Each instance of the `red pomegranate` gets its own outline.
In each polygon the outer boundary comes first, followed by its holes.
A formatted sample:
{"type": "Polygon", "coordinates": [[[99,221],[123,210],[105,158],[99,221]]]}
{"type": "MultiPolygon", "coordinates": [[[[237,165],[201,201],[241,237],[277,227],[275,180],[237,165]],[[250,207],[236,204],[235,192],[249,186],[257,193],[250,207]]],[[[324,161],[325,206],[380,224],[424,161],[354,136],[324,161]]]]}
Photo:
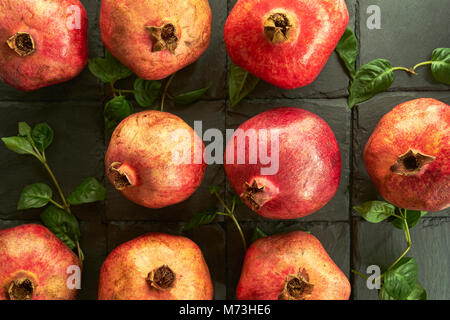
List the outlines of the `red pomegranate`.
{"type": "Polygon", "coordinates": [[[340,150],[334,135],[327,123],[315,114],[299,108],[282,107],[269,110],[258,115],[243,123],[233,135],[226,148],[225,163],[225,170],[231,184],[247,206],[260,215],[271,219],[291,219],[306,216],[322,208],[335,194],[339,185],[341,169],[341,159],[340,150]],[[266,155],[272,159],[270,165],[266,155]],[[257,156],[257,146],[259,152],[257,156]]]}
{"type": "Polygon", "coordinates": [[[100,24],[102,39],[105,46],[115,57],[141,78],[149,80],[160,80],[193,63],[205,52],[210,43],[211,23],[211,11],[208,0],[148,0],[144,1],[128,0],[102,0],[101,5],[100,24]]]}
{"type": "Polygon", "coordinates": [[[1,0],[0,5],[0,77],[6,83],[20,90],[29,91],[70,80],[78,75],[86,65],[88,60],[87,37],[87,29],[88,21],[85,9],[79,0],[1,0]]]}
{"type": "Polygon", "coordinates": [[[76,298],[77,290],[69,288],[67,283],[71,274],[68,270],[73,266],[81,268],[79,260],[75,254],[61,241],[46,228],[40,225],[29,224],[8,229],[0,230],[0,300],[72,300],[76,298]]]}
{"type": "Polygon", "coordinates": [[[258,77],[281,88],[290,89],[306,86],[314,81],[321,71],[341,38],[348,24],[349,14],[344,0],[239,0],[234,7],[226,22],[224,35],[227,49],[232,61],[237,65],[258,77]]]}
{"type": "Polygon", "coordinates": [[[101,268],[98,295],[99,300],[211,300],[213,296],[213,287],[208,268],[199,247],[188,238],[160,233],[149,233],[118,246],[108,257],[101,268]]]}
{"type": "Polygon", "coordinates": [[[439,211],[450,207],[450,106],[435,99],[423,98],[406,102],[397,106],[383,117],[366,144],[364,152],[364,159],[366,170],[380,193],[386,200],[399,207],[411,210],[430,211],[439,211]]]}
{"type": "Polygon", "coordinates": [[[301,231],[295,231],[289,233],[271,236],[259,239],[251,245],[246,254],[240,280],[237,289],[237,299],[243,300],[349,300],[351,289],[350,283],[344,274],[335,264],[329,256],[318,239],[312,235],[301,231]]]}
{"type": "Polygon", "coordinates": [[[113,185],[128,199],[140,205],[152,208],[161,208],[181,202],[188,198],[199,186],[203,179],[206,168],[206,164],[203,158],[204,145],[201,139],[188,124],[178,117],[169,113],[150,110],[134,114],[123,120],[114,131],[106,154],[105,163],[107,176],[113,185]]]}

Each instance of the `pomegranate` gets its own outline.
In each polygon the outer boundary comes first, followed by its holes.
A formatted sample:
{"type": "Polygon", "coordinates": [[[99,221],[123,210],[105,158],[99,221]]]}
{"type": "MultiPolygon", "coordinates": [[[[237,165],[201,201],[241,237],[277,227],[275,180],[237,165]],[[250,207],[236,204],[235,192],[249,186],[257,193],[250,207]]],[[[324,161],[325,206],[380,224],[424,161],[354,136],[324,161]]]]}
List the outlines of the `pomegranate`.
{"type": "Polygon", "coordinates": [[[6,83],[20,90],[29,91],[70,80],[78,75],[86,65],[88,60],[87,37],[87,29],[88,21],[85,9],[79,0],[2,0],[0,4],[0,61],[0,77],[6,83]]]}
{"type": "Polygon", "coordinates": [[[429,211],[439,211],[450,207],[450,106],[435,99],[421,98],[400,104],[382,118],[365,146],[364,159],[366,169],[381,195],[388,201],[401,208],[412,210],[429,211]]]}
{"type": "Polygon", "coordinates": [[[272,109],[262,113],[244,122],[233,135],[227,145],[225,157],[225,170],[231,185],[250,209],[262,216],[274,219],[291,219],[306,216],[322,208],[335,194],[339,185],[341,170],[341,157],[340,150],[332,130],[324,120],[312,113],[299,108],[282,107],[272,109]],[[268,165],[263,153],[265,148],[272,159],[271,167],[277,169],[265,175],[268,165]],[[256,148],[250,146],[259,146],[259,154],[256,160],[256,148]],[[239,160],[244,154],[246,162],[239,160]],[[255,159],[251,165],[251,158],[255,159]]]}
{"type": "Polygon", "coordinates": [[[231,59],[235,64],[262,79],[281,88],[290,89],[306,86],[314,81],[321,71],[344,33],[349,19],[349,14],[344,0],[239,0],[234,7],[226,21],[224,34],[226,46],[231,59]]]}
{"type": "Polygon", "coordinates": [[[160,233],[148,233],[121,245],[111,252],[102,266],[100,273],[99,286],[99,300],[211,300],[213,296],[213,287],[208,268],[199,247],[188,238],[160,233]]]}
{"type": "Polygon", "coordinates": [[[123,120],[114,131],[106,154],[105,163],[108,177],[112,184],[128,199],[140,205],[152,208],[161,208],[181,202],[188,198],[199,186],[203,179],[206,168],[206,164],[203,158],[204,144],[200,138],[188,124],[178,117],[169,113],[150,110],[134,114],[123,120]]]}
{"type": "Polygon", "coordinates": [[[79,259],[68,247],[46,228],[40,225],[28,224],[8,229],[0,230],[0,300],[71,300],[76,298],[77,290],[69,288],[67,284],[69,275],[68,270],[71,266],[81,267],[79,259]]]}
{"type": "Polygon", "coordinates": [[[335,264],[329,256],[318,239],[312,235],[301,231],[293,232],[261,238],[251,245],[246,254],[240,279],[237,289],[237,299],[242,300],[349,300],[351,289],[349,281],[343,273],[335,264]]]}
{"type": "Polygon", "coordinates": [[[160,80],[193,63],[205,52],[210,43],[211,25],[211,11],[208,0],[148,0],[144,1],[126,0],[101,0],[100,24],[102,39],[105,46],[115,57],[141,78],[149,80],[160,80]]]}

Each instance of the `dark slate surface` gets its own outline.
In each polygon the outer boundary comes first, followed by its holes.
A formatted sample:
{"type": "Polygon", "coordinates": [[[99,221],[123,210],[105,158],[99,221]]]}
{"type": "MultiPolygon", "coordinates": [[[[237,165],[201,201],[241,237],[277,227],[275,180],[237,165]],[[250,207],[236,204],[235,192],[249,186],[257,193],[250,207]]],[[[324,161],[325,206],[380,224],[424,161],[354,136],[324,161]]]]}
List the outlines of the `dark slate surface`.
{"type": "MultiPolygon", "coordinates": [[[[222,32],[227,15],[236,0],[210,0],[213,14],[212,39],[210,48],[196,63],[179,72],[171,89],[171,93],[179,93],[203,87],[213,80],[214,85],[203,100],[191,106],[183,107],[168,104],[166,110],[178,115],[192,125],[194,120],[202,120],[204,128],[235,128],[250,117],[273,107],[282,105],[304,108],[322,116],[334,131],[342,151],[343,165],[340,188],[330,203],[318,212],[305,218],[291,221],[265,220],[244,207],[237,209],[248,241],[256,225],[269,234],[295,230],[311,231],[320,240],[334,261],[352,281],[354,299],[375,299],[377,293],[367,289],[363,281],[350,273],[353,268],[363,272],[368,265],[377,264],[386,268],[401,253],[405,245],[402,232],[385,223],[377,225],[367,223],[352,214],[351,207],[363,201],[379,198],[364,168],[361,156],[365,143],[381,117],[399,103],[419,97],[433,97],[450,104],[449,87],[434,83],[427,67],[419,69],[419,75],[412,77],[396,71],[396,80],[390,92],[382,94],[350,111],[345,106],[346,89],[349,82],[342,65],[334,52],[317,81],[307,87],[291,91],[278,89],[261,82],[253,94],[235,110],[227,112],[227,67],[230,63],[224,46],[222,32]]],[[[231,195],[221,164],[209,166],[203,184],[193,196],[182,204],[159,210],[142,208],[125,199],[104,180],[103,156],[107,147],[102,116],[103,100],[107,90],[85,69],[80,76],[67,83],[29,93],[21,93],[0,83],[0,136],[16,135],[18,121],[27,121],[31,124],[46,121],[55,129],[55,142],[48,151],[48,159],[67,194],[87,176],[94,176],[105,183],[108,193],[105,203],[74,207],[74,213],[80,218],[83,237],[81,243],[86,256],[83,274],[83,289],[79,295],[79,299],[96,299],[99,270],[107,254],[120,244],[147,232],[157,231],[185,235],[197,243],[203,251],[214,282],[216,299],[234,299],[244,254],[238,233],[230,221],[219,219],[213,224],[186,232],[181,231],[187,220],[197,212],[215,206],[216,200],[207,192],[210,184],[220,185],[231,195]]],[[[351,18],[350,25],[360,37],[361,53],[358,62],[362,64],[379,57],[390,59],[394,65],[410,66],[429,59],[433,48],[450,46],[448,10],[449,0],[409,0],[408,5],[386,0],[347,0],[351,18]],[[381,6],[382,30],[368,30],[366,26],[366,7],[373,4],[381,6]]],[[[443,212],[430,214],[412,230],[413,246],[410,255],[417,259],[419,266],[419,280],[433,299],[450,299],[450,290],[442,284],[449,282],[449,210],[443,212]]],[[[0,166],[5,168],[0,186],[0,229],[37,221],[41,210],[18,212],[15,208],[21,190],[25,185],[39,181],[50,183],[45,171],[30,157],[18,156],[1,146],[0,151],[0,166]]],[[[89,15],[89,38],[90,58],[104,54],[98,27],[100,0],[83,0],[89,15]]]]}

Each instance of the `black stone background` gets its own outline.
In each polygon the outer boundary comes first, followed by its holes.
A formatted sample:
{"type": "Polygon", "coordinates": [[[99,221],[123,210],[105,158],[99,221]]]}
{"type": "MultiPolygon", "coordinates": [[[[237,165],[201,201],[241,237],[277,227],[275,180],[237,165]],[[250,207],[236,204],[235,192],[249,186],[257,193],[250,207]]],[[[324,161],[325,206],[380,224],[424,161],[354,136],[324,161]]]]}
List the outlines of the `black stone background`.
{"type": "MultiPolygon", "coordinates": [[[[213,13],[212,41],[208,50],[197,62],[178,73],[172,88],[172,92],[182,92],[203,87],[213,80],[215,85],[202,100],[188,107],[169,105],[166,110],[180,116],[192,126],[194,120],[203,120],[203,128],[235,128],[250,117],[273,107],[284,106],[300,107],[312,111],[325,119],[334,131],[342,152],[343,163],[341,185],[336,195],[323,209],[305,218],[289,221],[280,221],[264,219],[246,209],[239,209],[238,216],[249,238],[256,224],[268,233],[292,230],[306,230],[317,236],[335,262],[352,281],[352,299],[377,299],[377,292],[366,289],[365,282],[349,272],[353,268],[363,272],[368,265],[376,264],[387,267],[399,256],[405,247],[403,232],[392,227],[388,222],[375,225],[365,222],[352,211],[353,206],[379,197],[364,168],[362,157],[362,150],[369,136],[382,116],[399,103],[421,97],[432,97],[450,104],[449,87],[434,81],[428,67],[420,68],[418,76],[413,77],[401,72],[395,72],[395,82],[389,91],[350,110],[346,106],[348,78],[336,54],[332,55],[320,76],[312,85],[296,90],[282,90],[261,82],[255,91],[233,111],[229,111],[229,102],[227,98],[227,72],[230,62],[224,46],[222,32],[227,15],[236,0],[210,0],[213,13]]],[[[195,194],[184,203],[160,210],[153,210],[140,207],[126,200],[105,181],[103,159],[107,144],[102,114],[103,103],[108,90],[86,70],[77,78],[63,84],[28,93],[20,92],[0,83],[0,137],[16,135],[18,121],[26,121],[31,124],[47,121],[55,130],[55,140],[48,152],[48,158],[65,192],[71,192],[85,177],[93,176],[104,182],[108,189],[107,200],[103,203],[76,207],[74,211],[81,221],[82,233],[82,246],[86,255],[80,299],[96,299],[99,269],[107,254],[120,244],[146,232],[155,231],[182,234],[182,228],[192,215],[215,204],[215,200],[208,193],[209,184],[220,184],[229,191],[222,165],[209,165],[203,184],[195,194]]],[[[393,65],[409,67],[419,62],[429,60],[433,49],[439,47],[450,47],[450,0],[418,0],[398,1],[376,0],[347,0],[351,18],[350,25],[357,34],[360,44],[359,66],[376,58],[388,58],[393,65]],[[366,27],[367,7],[373,3],[381,7],[381,30],[370,30],[366,27]]],[[[412,231],[413,247],[409,255],[415,257],[419,266],[419,280],[426,289],[430,299],[450,299],[450,211],[428,214],[412,231]]],[[[234,227],[229,221],[217,220],[218,222],[184,233],[202,248],[214,282],[216,299],[234,299],[236,287],[244,254],[240,239],[234,227]]],[[[17,211],[16,206],[22,187],[37,182],[50,182],[46,173],[37,161],[30,157],[17,155],[0,146],[0,166],[3,170],[0,185],[0,229],[37,221],[42,210],[17,211]]],[[[99,30],[99,0],[82,0],[89,14],[89,46],[91,59],[104,54],[99,30]]]]}

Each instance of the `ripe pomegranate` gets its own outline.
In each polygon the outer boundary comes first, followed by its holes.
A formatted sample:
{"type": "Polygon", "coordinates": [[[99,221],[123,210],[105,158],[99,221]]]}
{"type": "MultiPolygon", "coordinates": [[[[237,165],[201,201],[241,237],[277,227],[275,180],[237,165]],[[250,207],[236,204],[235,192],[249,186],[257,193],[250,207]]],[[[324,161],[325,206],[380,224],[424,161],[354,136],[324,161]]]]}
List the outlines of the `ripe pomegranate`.
{"type": "Polygon", "coordinates": [[[366,144],[364,152],[364,158],[366,170],[382,196],[388,201],[401,208],[424,211],[439,211],[450,207],[450,106],[435,99],[423,98],[403,103],[397,106],[383,117],[366,144]]]}
{"type": "Polygon", "coordinates": [[[150,110],[134,114],[123,120],[117,127],[113,133],[105,159],[106,173],[112,184],[128,199],[140,205],[152,208],[161,208],[181,202],[188,198],[199,186],[203,179],[206,167],[203,157],[204,144],[191,127],[178,117],[169,113],[150,110]]]}
{"type": "Polygon", "coordinates": [[[40,225],[28,224],[8,229],[0,230],[0,300],[72,300],[76,298],[77,290],[67,287],[68,277],[68,267],[77,266],[81,268],[80,262],[76,255],[61,241],[46,228],[40,225]]]}
{"type": "Polygon", "coordinates": [[[6,83],[20,90],[29,91],[70,80],[78,75],[86,65],[88,60],[87,37],[87,29],[88,21],[85,9],[79,0],[1,0],[0,5],[0,77],[6,83]]]}
{"type": "Polygon", "coordinates": [[[318,239],[312,235],[301,231],[293,232],[261,238],[251,245],[246,254],[240,279],[237,289],[237,299],[243,300],[349,300],[351,289],[349,281],[343,273],[335,264],[329,256],[318,239]]]}
{"type": "Polygon", "coordinates": [[[281,88],[290,89],[306,86],[314,81],[321,71],[341,38],[348,24],[349,14],[344,0],[239,0],[234,7],[226,22],[224,35],[227,49],[232,61],[237,65],[258,77],[281,88]]]}
{"type": "Polygon", "coordinates": [[[322,208],[335,194],[339,185],[341,169],[341,157],[339,147],[332,131],[325,121],[316,115],[300,108],[281,107],[272,109],[255,116],[242,124],[234,134],[228,143],[225,156],[225,170],[231,184],[237,193],[248,207],[260,215],[271,219],[291,219],[306,216],[322,208]],[[269,174],[263,173],[269,165],[265,155],[265,151],[273,160],[271,166],[278,170],[269,174]],[[250,146],[259,146],[259,155],[256,157],[256,148],[250,146]],[[239,161],[239,155],[245,155],[245,161],[239,161]],[[255,160],[251,165],[251,157],[255,160]],[[246,143],[246,136],[250,137],[246,143]]]}
{"type": "Polygon", "coordinates": [[[210,43],[211,25],[211,11],[208,0],[148,0],[144,1],[128,0],[101,0],[100,24],[102,39],[105,46],[115,57],[140,77],[149,80],[160,80],[193,63],[205,52],[210,43]]]}
{"type": "Polygon", "coordinates": [[[99,286],[99,300],[211,300],[213,296],[213,287],[208,268],[199,247],[188,238],[160,233],[148,233],[121,245],[111,252],[102,266],[100,273],[99,286]]]}

